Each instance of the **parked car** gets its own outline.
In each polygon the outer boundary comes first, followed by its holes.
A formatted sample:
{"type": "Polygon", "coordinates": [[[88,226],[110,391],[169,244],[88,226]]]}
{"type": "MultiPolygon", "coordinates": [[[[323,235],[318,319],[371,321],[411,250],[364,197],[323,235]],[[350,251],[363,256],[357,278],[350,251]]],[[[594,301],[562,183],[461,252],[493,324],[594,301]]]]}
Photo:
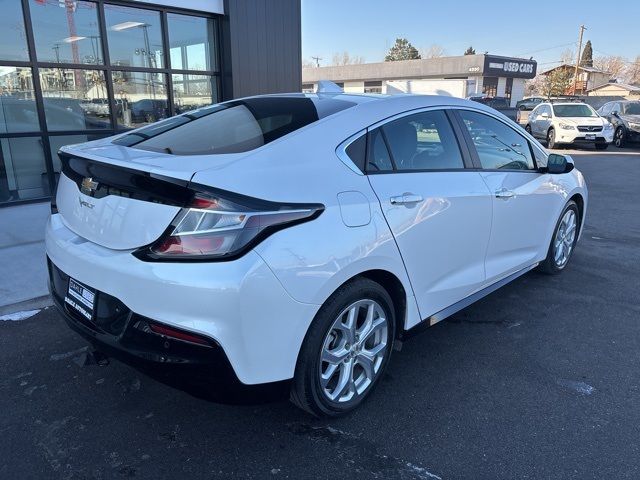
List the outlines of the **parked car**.
{"type": "Polygon", "coordinates": [[[640,101],[615,101],[613,102],[608,102],[599,109],[598,113],[609,121],[613,125],[614,131],[614,143],[618,148],[622,148],[629,142],[640,142],[640,101]]]}
{"type": "Polygon", "coordinates": [[[517,122],[518,109],[510,106],[510,100],[505,97],[493,97],[485,95],[481,95],[477,96],[471,95],[468,99],[488,106],[498,111],[512,120],[517,122]]]}
{"type": "Polygon", "coordinates": [[[435,324],[536,267],[552,275],[562,272],[568,265],[584,224],[588,195],[584,179],[569,157],[550,153],[520,127],[485,105],[451,97],[358,95],[320,93],[256,96],[206,107],[116,136],[60,149],[62,168],[54,209],[46,227],[46,248],[52,297],[69,326],[103,352],[144,369],[197,377],[201,385],[221,380],[241,386],[288,382],[293,403],[317,416],[335,416],[357,408],[380,381],[396,342],[415,326],[435,324]]]}
{"type": "Polygon", "coordinates": [[[152,123],[168,116],[168,105],[166,100],[150,99],[141,99],[130,104],[132,122],[141,123],[143,122],[152,123]]]}
{"type": "Polygon", "coordinates": [[[532,110],[541,103],[545,102],[547,100],[542,97],[529,97],[521,100],[516,103],[516,109],[523,111],[532,110]]]}
{"type": "Polygon", "coordinates": [[[594,145],[597,150],[605,150],[613,140],[614,129],[610,122],[603,118],[590,106],[584,103],[569,102],[549,103],[544,102],[537,107],[529,114],[525,130],[536,138],[546,140],[548,149],[571,145],[579,146],[594,145]]]}

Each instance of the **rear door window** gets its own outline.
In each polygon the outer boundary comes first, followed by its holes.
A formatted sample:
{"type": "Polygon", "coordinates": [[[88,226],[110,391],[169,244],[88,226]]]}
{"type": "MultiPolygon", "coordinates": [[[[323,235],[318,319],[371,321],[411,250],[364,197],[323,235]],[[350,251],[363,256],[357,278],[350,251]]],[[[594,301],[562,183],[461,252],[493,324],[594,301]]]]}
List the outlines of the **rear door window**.
{"type": "Polygon", "coordinates": [[[461,152],[452,127],[444,111],[436,110],[409,115],[388,123],[382,127],[397,171],[454,169],[463,169],[464,165],[461,152]]]}

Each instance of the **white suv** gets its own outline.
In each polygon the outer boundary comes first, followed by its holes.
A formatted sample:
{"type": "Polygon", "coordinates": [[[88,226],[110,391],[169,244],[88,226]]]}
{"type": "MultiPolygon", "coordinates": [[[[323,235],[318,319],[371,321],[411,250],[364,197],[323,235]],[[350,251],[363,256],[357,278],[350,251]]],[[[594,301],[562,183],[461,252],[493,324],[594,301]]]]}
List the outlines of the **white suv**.
{"type": "Polygon", "coordinates": [[[193,375],[200,385],[212,386],[221,380],[246,392],[247,386],[285,381],[291,389],[291,399],[299,406],[316,415],[337,415],[356,408],[379,382],[397,339],[420,323],[432,325],[536,267],[557,274],[567,267],[583,225],[588,201],[585,181],[569,157],[546,153],[539,143],[503,115],[484,105],[451,97],[330,94],[263,95],[206,107],[110,138],[61,149],[62,169],[53,213],[47,225],[46,242],[52,297],[70,326],[107,354],[156,373],[176,373],[180,380],[193,375]]]}
{"type": "Polygon", "coordinates": [[[605,150],[613,140],[614,130],[610,122],[603,118],[590,106],[585,103],[543,103],[537,106],[529,115],[525,129],[536,138],[546,140],[548,148],[552,149],[564,145],[574,145],[578,146],[593,145],[599,150],[605,150]]]}

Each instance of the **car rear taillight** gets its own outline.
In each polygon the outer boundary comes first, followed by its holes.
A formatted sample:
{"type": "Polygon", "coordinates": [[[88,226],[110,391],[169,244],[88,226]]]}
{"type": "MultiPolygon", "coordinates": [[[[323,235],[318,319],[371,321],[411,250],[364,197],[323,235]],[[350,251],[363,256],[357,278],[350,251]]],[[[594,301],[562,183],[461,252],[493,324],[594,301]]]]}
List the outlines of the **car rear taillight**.
{"type": "Polygon", "coordinates": [[[260,241],[276,231],[317,217],[322,211],[324,207],[318,204],[282,204],[260,200],[227,192],[197,193],[188,206],[181,210],[163,236],[151,245],[134,253],[139,258],[152,261],[157,260],[219,260],[235,258],[241,255],[254,246],[260,241]]]}

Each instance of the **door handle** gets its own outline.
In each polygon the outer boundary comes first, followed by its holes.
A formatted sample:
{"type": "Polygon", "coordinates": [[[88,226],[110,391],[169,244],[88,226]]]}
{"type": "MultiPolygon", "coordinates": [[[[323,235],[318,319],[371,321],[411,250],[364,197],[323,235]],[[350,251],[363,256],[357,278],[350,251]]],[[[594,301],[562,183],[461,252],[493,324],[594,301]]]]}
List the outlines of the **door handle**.
{"type": "Polygon", "coordinates": [[[505,200],[510,198],[515,197],[515,193],[512,191],[505,188],[500,189],[495,192],[495,197],[498,198],[505,199],[505,200]]]}
{"type": "Polygon", "coordinates": [[[423,201],[423,197],[422,196],[410,193],[404,193],[403,195],[395,196],[390,197],[390,203],[393,205],[401,205],[414,204],[419,203],[423,201]]]}

